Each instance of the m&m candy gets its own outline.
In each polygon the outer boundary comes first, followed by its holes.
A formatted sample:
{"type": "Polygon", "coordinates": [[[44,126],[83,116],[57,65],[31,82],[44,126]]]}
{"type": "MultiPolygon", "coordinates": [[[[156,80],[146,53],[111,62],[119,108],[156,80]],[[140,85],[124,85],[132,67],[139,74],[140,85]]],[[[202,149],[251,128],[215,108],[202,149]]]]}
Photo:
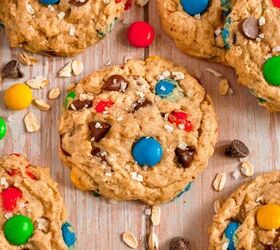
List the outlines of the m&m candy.
{"type": "Polygon", "coordinates": [[[161,98],[165,98],[172,94],[173,90],[177,87],[176,86],[173,80],[167,79],[163,79],[165,80],[161,80],[156,84],[155,91],[156,95],[160,96],[161,98]]]}
{"type": "Polygon", "coordinates": [[[235,241],[237,240],[236,237],[236,232],[238,229],[240,225],[240,223],[236,221],[233,221],[229,223],[225,231],[225,236],[228,240],[228,248],[226,249],[230,250],[234,250],[236,249],[235,246],[235,241]]]}
{"type": "Polygon", "coordinates": [[[197,15],[202,14],[208,9],[209,4],[209,0],[181,0],[181,3],[184,10],[186,12],[190,15],[193,16],[197,15]]]}
{"type": "Polygon", "coordinates": [[[279,72],[280,64],[280,56],[275,56],[270,58],[264,63],[263,68],[263,74],[266,81],[271,85],[276,86],[280,86],[280,70],[279,72]]]}
{"type": "Polygon", "coordinates": [[[266,230],[275,230],[279,228],[280,226],[280,206],[275,204],[268,204],[261,206],[258,210],[257,215],[257,219],[258,225],[262,228],[266,230]]]}
{"type": "Polygon", "coordinates": [[[22,192],[19,188],[15,187],[8,187],[8,188],[3,191],[2,190],[1,196],[2,200],[2,204],[5,211],[11,212],[17,205],[17,201],[21,199],[22,197],[22,192]]]}
{"type": "Polygon", "coordinates": [[[21,83],[17,83],[8,88],[4,93],[4,99],[5,105],[9,108],[13,110],[21,110],[26,108],[29,107],[32,101],[32,90],[25,84],[21,83]]]}
{"type": "Polygon", "coordinates": [[[60,0],[40,0],[40,3],[46,5],[51,5],[56,4],[60,2],[60,0]]]}
{"type": "Polygon", "coordinates": [[[174,111],[170,113],[168,117],[168,121],[171,123],[175,123],[179,128],[185,130],[187,132],[193,131],[192,130],[193,127],[192,124],[188,119],[189,115],[187,113],[180,111],[174,111]]]}
{"type": "Polygon", "coordinates": [[[154,42],[155,35],[153,27],[149,24],[145,22],[139,21],[132,23],[129,27],[127,33],[127,37],[130,44],[131,45],[135,47],[143,48],[147,47],[152,44],[153,40],[154,42]]]}
{"type": "Polygon", "coordinates": [[[135,161],[141,166],[147,166],[152,167],[158,163],[159,163],[162,157],[163,153],[163,151],[160,143],[155,139],[151,137],[143,137],[138,140],[137,140],[133,146],[132,150],[132,154],[135,161]]]}
{"type": "Polygon", "coordinates": [[[66,97],[64,102],[64,106],[67,108],[71,102],[75,99],[76,95],[76,92],[72,91],[73,92],[69,92],[66,97]]]}
{"type": "Polygon", "coordinates": [[[61,229],[62,231],[62,233],[64,241],[68,248],[70,248],[74,246],[77,239],[73,228],[68,222],[67,222],[63,224],[61,229]]]}
{"type": "Polygon", "coordinates": [[[178,198],[184,194],[184,193],[189,191],[191,188],[193,183],[191,182],[189,183],[188,183],[186,187],[177,195],[177,199],[178,198]]]}
{"type": "Polygon", "coordinates": [[[95,107],[96,112],[101,113],[102,113],[112,106],[113,106],[114,102],[110,100],[102,100],[98,102],[95,107]]]}
{"type": "Polygon", "coordinates": [[[26,243],[33,234],[34,230],[34,226],[32,222],[28,217],[21,215],[15,215],[6,221],[4,225],[4,233],[5,237],[12,245],[16,245],[18,246],[26,243]]]}
{"type": "Polygon", "coordinates": [[[278,8],[280,8],[280,0],[272,0],[273,5],[278,8]]]}
{"type": "Polygon", "coordinates": [[[7,130],[7,126],[5,121],[1,116],[0,118],[0,140],[4,138],[6,134],[7,130]]]}

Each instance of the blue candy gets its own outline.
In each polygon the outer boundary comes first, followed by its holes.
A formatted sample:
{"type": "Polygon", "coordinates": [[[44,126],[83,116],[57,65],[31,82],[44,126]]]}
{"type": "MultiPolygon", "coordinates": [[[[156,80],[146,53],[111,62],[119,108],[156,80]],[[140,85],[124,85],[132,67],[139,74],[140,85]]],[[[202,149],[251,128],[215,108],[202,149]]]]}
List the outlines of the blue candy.
{"type": "Polygon", "coordinates": [[[190,190],[192,186],[193,182],[192,182],[188,183],[188,185],[177,195],[177,199],[178,198],[186,192],[190,190]]]}
{"type": "Polygon", "coordinates": [[[77,239],[73,228],[68,222],[67,222],[62,225],[62,233],[64,241],[68,248],[70,248],[74,246],[77,239]]]}
{"type": "Polygon", "coordinates": [[[165,80],[160,80],[156,85],[155,89],[156,95],[161,96],[159,97],[164,98],[166,97],[172,93],[176,86],[172,80],[168,79],[163,79],[165,80]]]}
{"type": "Polygon", "coordinates": [[[203,14],[208,8],[209,4],[209,0],[181,0],[181,3],[184,10],[186,12],[190,15],[193,16],[200,14],[203,14]]]}
{"type": "Polygon", "coordinates": [[[161,160],[163,153],[163,152],[162,148],[160,144],[156,139],[149,137],[142,137],[133,145],[132,152],[133,157],[136,162],[141,166],[149,166],[151,167],[157,164],[161,160]]]}
{"type": "Polygon", "coordinates": [[[227,249],[230,250],[236,250],[234,241],[236,240],[235,237],[236,232],[240,225],[240,223],[236,221],[233,221],[229,223],[225,231],[225,235],[228,240],[229,244],[227,249]]]}
{"type": "Polygon", "coordinates": [[[40,3],[46,5],[52,5],[57,4],[61,1],[59,0],[40,0],[40,3]]]}

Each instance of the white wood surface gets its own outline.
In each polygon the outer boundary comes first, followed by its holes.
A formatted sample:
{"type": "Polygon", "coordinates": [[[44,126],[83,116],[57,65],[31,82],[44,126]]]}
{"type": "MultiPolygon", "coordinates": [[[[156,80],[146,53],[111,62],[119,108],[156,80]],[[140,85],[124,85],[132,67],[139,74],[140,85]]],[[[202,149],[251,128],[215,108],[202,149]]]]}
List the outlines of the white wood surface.
{"type": "MultiPolygon", "coordinates": [[[[110,36],[97,45],[88,49],[78,57],[85,65],[84,76],[94,70],[104,67],[105,62],[111,59],[113,64],[121,64],[125,56],[143,58],[148,55],[160,55],[188,68],[191,73],[199,79],[212,97],[219,117],[219,139],[214,156],[211,160],[207,169],[195,182],[191,190],[182,197],[171,203],[161,206],[162,212],[161,224],[155,229],[160,241],[160,249],[168,249],[168,245],[171,238],[177,236],[183,236],[190,239],[194,250],[202,250],[207,249],[208,243],[207,231],[210,225],[213,214],[213,199],[225,197],[245,179],[234,180],[229,173],[238,168],[238,161],[229,159],[223,156],[222,146],[226,141],[238,138],[244,141],[251,149],[250,160],[255,165],[256,174],[279,168],[280,124],[280,117],[276,114],[271,114],[257,105],[257,100],[246,89],[236,85],[234,71],[226,67],[192,58],[182,54],[160,28],[158,16],[156,10],[155,1],[150,1],[149,6],[142,8],[134,7],[126,13],[125,22],[119,24],[110,36]],[[127,23],[138,20],[145,20],[151,23],[155,28],[157,36],[155,41],[149,49],[137,49],[129,47],[126,38],[127,23]],[[208,67],[217,70],[223,74],[231,83],[234,94],[223,97],[219,95],[218,87],[219,79],[204,69],[208,67]],[[218,193],[213,191],[211,187],[212,180],[218,171],[223,171],[227,173],[226,189],[218,193]]],[[[77,250],[116,250],[129,249],[121,241],[121,232],[130,231],[136,235],[140,243],[139,249],[145,249],[145,237],[151,225],[144,213],[146,206],[137,202],[126,202],[115,204],[110,204],[102,198],[96,198],[89,194],[83,193],[73,188],[69,179],[69,170],[61,164],[57,154],[58,140],[57,130],[61,108],[65,93],[58,100],[50,101],[53,110],[46,112],[41,112],[33,106],[29,108],[41,121],[41,130],[33,134],[26,134],[23,122],[23,116],[29,111],[11,112],[4,108],[2,92],[13,82],[5,80],[0,86],[1,92],[0,99],[0,116],[9,117],[9,130],[6,138],[0,142],[0,150],[1,154],[16,152],[27,155],[33,164],[50,166],[52,175],[59,185],[59,189],[64,197],[69,213],[69,219],[76,229],[79,242],[77,246],[77,250]]],[[[50,88],[57,87],[63,88],[72,82],[80,78],[66,79],[57,78],[57,73],[71,58],[51,58],[35,55],[40,59],[40,63],[33,67],[22,66],[26,80],[41,74],[50,80],[50,86],[40,91],[34,91],[34,96],[47,100],[47,93],[50,88]]],[[[0,28],[0,67],[6,62],[15,57],[20,50],[10,50],[2,28],[0,28]]]]}

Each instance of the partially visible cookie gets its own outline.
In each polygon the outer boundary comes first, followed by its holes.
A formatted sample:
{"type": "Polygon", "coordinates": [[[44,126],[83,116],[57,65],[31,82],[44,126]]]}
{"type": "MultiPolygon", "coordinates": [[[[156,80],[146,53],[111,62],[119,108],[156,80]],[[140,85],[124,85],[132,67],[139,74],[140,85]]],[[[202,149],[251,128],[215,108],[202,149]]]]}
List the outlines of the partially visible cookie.
{"type": "Polygon", "coordinates": [[[92,191],[109,199],[124,200],[140,200],[149,204],[156,204],[172,200],[183,191],[190,188],[190,184],[205,167],[213,152],[217,134],[217,120],[212,101],[198,81],[190,75],[185,68],[176,66],[172,63],[159,57],[154,56],[144,60],[130,60],[124,65],[104,69],[93,73],[79,82],[73,92],[68,93],[65,103],[65,108],[61,119],[59,133],[61,138],[60,155],[64,163],[71,168],[71,179],[75,186],[84,191],[92,191]]]}
{"type": "Polygon", "coordinates": [[[219,249],[227,249],[231,250],[238,249],[247,250],[251,249],[262,250],[267,250],[280,249],[280,235],[279,231],[280,225],[280,196],[279,192],[280,188],[280,171],[273,172],[258,176],[255,180],[246,183],[240,187],[227,199],[218,212],[213,218],[213,224],[209,231],[210,241],[210,250],[219,249]]]}
{"type": "Polygon", "coordinates": [[[163,28],[166,32],[175,42],[177,46],[187,54],[194,56],[216,61],[222,62],[224,61],[225,51],[220,34],[226,17],[229,13],[235,1],[231,0],[211,0],[213,1],[205,0],[198,0],[194,1],[188,0],[158,0],[157,3],[162,25],[163,28]]]}
{"type": "Polygon", "coordinates": [[[72,0],[50,1],[58,4],[47,4],[47,0],[34,0],[26,1],[18,0],[14,1],[6,0],[1,0],[0,5],[0,19],[3,23],[10,42],[10,47],[22,47],[33,52],[38,52],[62,56],[72,56],[81,52],[87,47],[96,43],[111,31],[124,10],[124,0],[113,0],[109,1],[99,0],[72,0]]]}
{"type": "Polygon", "coordinates": [[[222,33],[225,45],[228,50],[226,57],[228,64],[235,68],[238,76],[238,82],[247,87],[258,98],[259,104],[266,107],[271,111],[280,111],[280,52],[280,7],[277,1],[267,0],[242,0],[236,2],[232,11],[228,17],[222,33]]]}
{"type": "Polygon", "coordinates": [[[17,154],[0,157],[0,215],[0,248],[4,250],[28,249],[31,250],[62,250],[73,249],[76,239],[75,234],[70,224],[66,222],[66,213],[63,200],[57,189],[57,185],[52,181],[47,169],[33,166],[29,162],[25,157],[17,154]]]}

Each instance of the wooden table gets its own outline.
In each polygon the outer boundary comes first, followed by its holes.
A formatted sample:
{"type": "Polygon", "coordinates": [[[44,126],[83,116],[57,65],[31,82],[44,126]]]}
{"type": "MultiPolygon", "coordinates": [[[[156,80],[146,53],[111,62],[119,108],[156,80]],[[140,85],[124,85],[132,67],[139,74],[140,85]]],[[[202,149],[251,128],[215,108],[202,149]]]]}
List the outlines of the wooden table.
{"type": "MultiPolygon", "coordinates": [[[[187,67],[192,74],[200,79],[203,85],[212,97],[219,117],[219,138],[214,156],[210,161],[208,168],[195,182],[191,190],[182,197],[171,203],[162,205],[162,217],[160,226],[156,227],[155,231],[160,241],[160,249],[168,249],[168,245],[171,238],[177,236],[183,236],[190,239],[195,250],[207,249],[208,245],[207,231],[210,225],[213,214],[213,201],[217,198],[225,197],[245,179],[241,177],[235,181],[231,176],[231,172],[238,168],[238,161],[229,159],[223,156],[221,145],[226,141],[238,138],[244,141],[249,147],[251,151],[250,158],[255,167],[256,174],[275,169],[280,165],[280,119],[279,115],[269,113],[264,109],[258,106],[256,98],[250,94],[248,90],[236,84],[235,75],[232,69],[186,56],[179,51],[161,29],[159,23],[159,18],[156,11],[155,1],[150,1],[149,6],[142,8],[134,7],[126,13],[125,21],[118,25],[110,36],[97,45],[90,48],[76,58],[82,59],[85,66],[83,76],[102,67],[110,59],[113,64],[121,64],[125,56],[130,57],[143,58],[149,55],[160,55],[172,60],[176,63],[187,67]],[[126,32],[127,24],[137,20],[146,20],[154,26],[157,34],[155,42],[147,49],[136,49],[129,46],[126,39],[126,32]],[[218,88],[220,79],[204,69],[211,68],[222,73],[231,83],[234,94],[225,96],[220,96],[218,88]],[[213,178],[218,171],[223,171],[227,173],[227,180],[225,189],[219,193],[212,190],[211,185],[213,178]]],[[[51,102],[52,110],[48,112],[42,112],[33,106],[29,108],[41,121],[41,130],[33,134],[26,133],[23,122],[23,116],[29,111],[12,112],[5,109],[1,92],[0,111],[0,116],[9,117],[9,131],[5,140],[0,141],[0,154],[19,152],[28,156],[34,164],[50,166],[52,175],[59,185],[59,189],[64,197],[69,213],[69,219],[77,230],[78,238],[78,250],[111,250],[128,249],[121,240],[120,234],[125,231],[131,231],[138,237],[140,245],[138,249],[145,249],[145,237],[150,228],[149,218],[144,213],[146,206],[137,202],[127,202],[112,204],[101,198],[96,198],[88,193],[83,193],[75,189],[70,182],[68,168],[62,166],[57,154],[58,138],[57,130],[62,103],[65,95],[65,90],[60,98],[51,102]]],[[[40,91],[34,91],[35,96],[47,100],[47,94],[50,88],[57,87],[63,88],[71,82],[77,82],[79,78],[68,79],[57,78],[57,73],[71,58],[51,58],[35,55],[40,59],[40,63],[33,67],[22,66],[25,76],[24,81],[41,74],[50,80],[50,86],[40,91]]],[[[3,30],[0,29],[0,66],[11,58],[15,57],[20,50],[10,50],[3,30]]],[[[5,90],[12,82],[5,80],[0,89],[5,90]]]]}

